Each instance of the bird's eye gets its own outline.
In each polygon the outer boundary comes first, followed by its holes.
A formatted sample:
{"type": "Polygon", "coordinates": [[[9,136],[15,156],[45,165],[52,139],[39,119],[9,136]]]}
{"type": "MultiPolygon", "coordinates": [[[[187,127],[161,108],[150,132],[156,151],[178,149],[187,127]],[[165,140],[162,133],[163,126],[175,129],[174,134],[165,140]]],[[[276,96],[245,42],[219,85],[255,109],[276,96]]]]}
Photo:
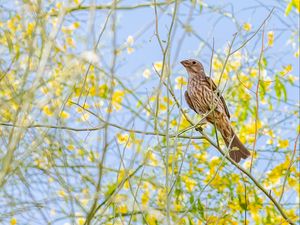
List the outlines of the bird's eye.
{"type": "Polygon", "coordinates": [[[197,63],[194,61],[191,63],[194,65],[197,63]]]}

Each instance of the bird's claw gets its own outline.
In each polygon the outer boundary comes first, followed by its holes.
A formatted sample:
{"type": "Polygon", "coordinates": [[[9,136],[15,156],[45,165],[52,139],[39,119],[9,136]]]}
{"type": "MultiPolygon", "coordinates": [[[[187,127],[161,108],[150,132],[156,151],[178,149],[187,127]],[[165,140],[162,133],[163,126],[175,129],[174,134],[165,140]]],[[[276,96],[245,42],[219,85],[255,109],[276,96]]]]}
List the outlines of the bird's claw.
{"type": "Polygon", "coordinates": [[[195,127],[196,132],[197,131],[202,132],[203,130],[202,126],[203,126],[208,122],[205,120],[201,122],[195,127]]]}
{"type": "Polygon", "coordinates": [[[196,131],[201,132],[203,131],[203,128],[200,126],[199,126],[195,128],[196,131]]]}

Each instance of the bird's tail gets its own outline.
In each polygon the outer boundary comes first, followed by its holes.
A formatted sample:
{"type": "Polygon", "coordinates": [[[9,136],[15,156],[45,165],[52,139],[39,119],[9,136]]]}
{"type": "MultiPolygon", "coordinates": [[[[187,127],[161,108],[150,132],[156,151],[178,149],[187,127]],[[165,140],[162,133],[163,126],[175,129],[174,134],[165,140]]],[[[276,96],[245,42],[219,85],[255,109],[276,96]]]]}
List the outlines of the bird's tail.
{"type": "Polygon", "coordinates": [[[245,159],[250,156],[250,152],[248,150],[242,143],[234,132],[232,128],[230,126],[231,132],[230,138],[228,138],[228,133],[227,135],[222,132],[221,133],[222,136],[228,149],[230,149],[229,154],[232,159],[236,162],[239,163],[242,158],[245,159]]]}

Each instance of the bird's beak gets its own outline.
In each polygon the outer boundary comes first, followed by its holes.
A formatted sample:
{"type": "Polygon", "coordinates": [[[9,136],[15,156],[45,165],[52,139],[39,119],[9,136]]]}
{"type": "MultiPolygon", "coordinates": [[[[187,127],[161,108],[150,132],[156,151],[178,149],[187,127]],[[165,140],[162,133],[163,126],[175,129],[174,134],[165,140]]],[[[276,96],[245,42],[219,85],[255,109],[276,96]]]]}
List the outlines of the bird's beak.
{"type": "Polygon", "coordinates": [[[184,60],[180,62],[184,67],[185,67],[189,65],[189,61],[188,60],[184,60]]]}

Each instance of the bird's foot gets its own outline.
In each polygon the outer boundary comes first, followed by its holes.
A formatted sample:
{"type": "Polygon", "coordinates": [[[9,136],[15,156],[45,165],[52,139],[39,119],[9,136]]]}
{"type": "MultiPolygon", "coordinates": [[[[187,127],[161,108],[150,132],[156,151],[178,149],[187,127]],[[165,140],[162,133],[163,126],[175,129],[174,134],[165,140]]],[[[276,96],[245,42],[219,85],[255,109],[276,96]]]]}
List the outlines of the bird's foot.
{"type": "Polygon", "coordinates": [[[202,132],[203,130],[202,126],[198,126],[194,128],[196,129],[195,130],[199,132],[202,132]]]}
{"type": "Polygon", "coordinates": [[[195,128],[196,131],[202,132],[203,130],[202,126],[203,128],[204,124],[205,126],[207,122],[205,119],[204,121],[202,121],[198,124],[197,125],[195,128]]]}

